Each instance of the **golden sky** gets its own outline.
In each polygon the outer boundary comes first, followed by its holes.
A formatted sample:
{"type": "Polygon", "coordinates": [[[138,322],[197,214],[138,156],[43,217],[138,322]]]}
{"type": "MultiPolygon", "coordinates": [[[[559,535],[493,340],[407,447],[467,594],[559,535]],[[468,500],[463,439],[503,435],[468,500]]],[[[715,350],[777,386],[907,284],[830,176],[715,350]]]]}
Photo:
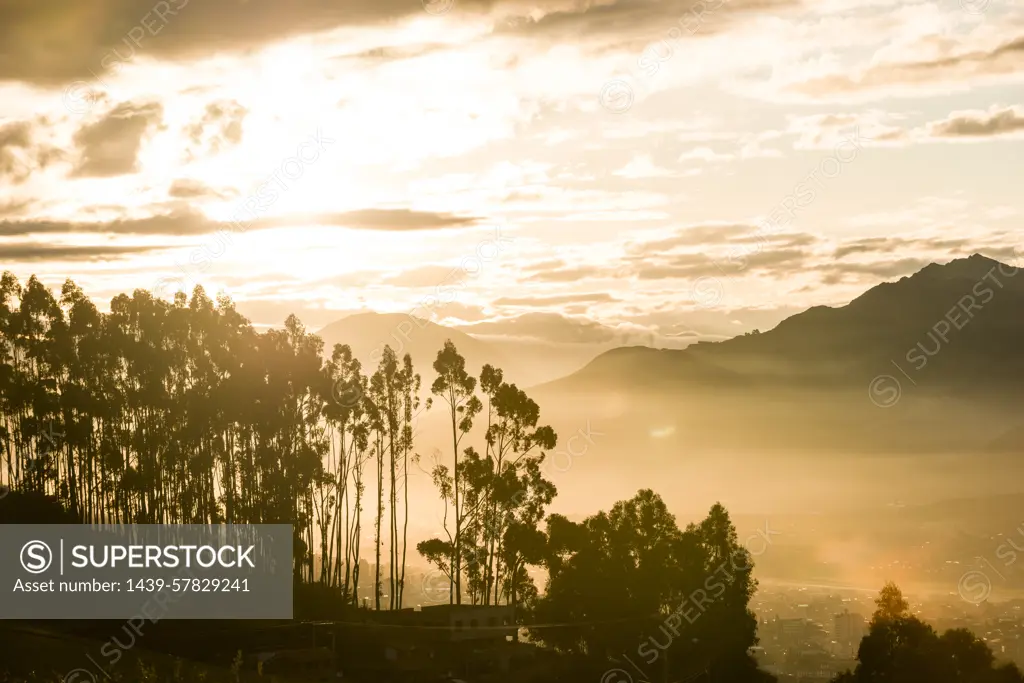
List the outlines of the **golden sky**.
{"type": "Polygon", "coordinates": [[[70,275],[100,302],[134,288],[226,291],[257,324],[278,324],[292,311],[314,328],[356,310],[408,311],[434,296],[439,320],[477,322],[541,313],[670,330],[689,314],[749,328],[765,310],[781,314],[813,305],[843,303],[874,284],[913,273],[926,264],[980,251],[998,260],[1019,247],[1024,123],[1024,8],[1009,1],[767,0],[336,0],[0,0],[0,258],[21,279],[34,274],[56,287],[70,275]]]}

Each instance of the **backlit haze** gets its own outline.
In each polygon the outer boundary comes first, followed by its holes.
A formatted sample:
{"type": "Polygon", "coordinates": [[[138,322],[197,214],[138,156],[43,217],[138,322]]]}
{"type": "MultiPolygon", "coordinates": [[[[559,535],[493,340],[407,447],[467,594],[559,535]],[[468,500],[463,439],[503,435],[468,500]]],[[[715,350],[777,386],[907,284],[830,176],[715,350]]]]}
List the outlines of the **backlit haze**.
{"type": "MultiPolygon", "coordinates": [[[[70,276],[105,310],[115,294],[145,287],[166,299],[197,286],[230,296],[257,327],[279,326],[293,312],[313,331],[357,313],[409,313],[474,336],[521,370],[522,385],[539,385],[569,375],[606,349],[629,344],[677,348],[762,330],[815,305],[843,306],[870,288],[973,253],[1014,264],[1024,206],[1020,188],[1024,143],[1024,7],[1010,1],[691,0],[430,0],[292,0],[64,0],[0,4],[0,261],[22,279],[34,274],[55,291],[70,276]]],[[[685,422],[634,403],[612,389],[585,402],[537,398],[563,444],[582,429],[598,433],[582,456],[556,461],[557,512],[591,514],[653,482],[684,519],[720,499],[749,528],[764,526],[764,514],[892,506],[1020,490],[983,459],[954,460],[885,453],[834,461],[822,454],[698,448],[685,422]]],[[[792,562],[845,561],[862,568],[877,560],[863,549],[877,527],[868,521],[845,537],[809,523],[821,553],[792,562]]],[[[374,347],[390,338],[391,323],[374,332],[349,330],[325,341],[374,347]]],[[[752,429],[738,403],[731,414],[706,408],[723,435],[752,429]]],[[[443,416],[430,415],[422,426],[426,437],[445,444],[443,416]]],[[[689,396],[681,410],[699,422],[705,398],[689,396]]],[[[822,572],[822,576],[874,585],[878,576],[822,572]]],[[[422,538],[437,520],[417,519],[410,527],[422,538]]],[[[875,410],[863,393],[872,371],[857,385],[862,408],[875,410]]],[[[432,497],[424,469],[416,495],[432,497]]],[[[778,394],[767,393],[749,403],[772,404],[778,394]]]]}

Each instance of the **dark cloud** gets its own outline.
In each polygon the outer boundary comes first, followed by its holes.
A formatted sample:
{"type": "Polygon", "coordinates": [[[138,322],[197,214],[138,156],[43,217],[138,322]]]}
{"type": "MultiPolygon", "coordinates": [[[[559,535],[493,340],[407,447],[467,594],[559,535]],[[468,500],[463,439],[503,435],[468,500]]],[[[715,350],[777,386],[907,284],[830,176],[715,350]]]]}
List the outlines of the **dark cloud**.
{"type": "Polygon", "coordinates": [[[419,211],[407,209],[364,209],[346,212],[310,214],[277,218],[264,219],[257,222],[258,227],[270,227],[312,224],[371,230],[392,231],[409,231],[471,227],[479,222],[481,218],[470,216],[458,216],[448,213],[419,211]]]}
{"type": "MultiPolygon", "coordinates": [[[[253,48],[276,40],[348,26],[366,26],[424,14],[422,0],[245,0],[74,0],[48,0],[44,2],[0,2],[0,78],[52,85],[77,80],[90,81],[140,56],[170,59],[188,59],[220,52],[253,48]]],[[[644,41],[654,41],[675,26],[688,36],[690,27],[697,25],[701,33],[711,32],[735,15],[754,10],[769,10],[795,4],[797,0],[736,0],[704,2],[697,0],[614,0],[597,3],[568,0],[458,0],[458,11],[464,14],[499,9],[504,17],[518,16],[503,23],[502,31],[553,38],[561,36],[600,35],[620,41],[624,26],[644,35],[644,41]],[[699,18],[695,8],[707,8],[699,18]]]]}
{"type": "MultiPolygon", "coordinates": [[[[45,168],[51,163],[63,157],[63,153],[51,146],[38,142],[34,132],[36,125],[30,121],[15,121],[15,122],[0,124],[0,177],[16,184],[23,182],[30,176],[33,171],[45,168]]],[[[36,123],[47,124],[46,119],[41,119],[36,123]]]]}
{"type": "Polygon", "coordinates": [[[184,236],[197,235],[215,232],[220,227],[218,223],[208,220],[200,214],[182,211],[140,219],[124,219],[102,222],[98,221],[80,222],[40,220],[0,221],[0,236],[36,235],[51,234],[96,234],[184,236]]]}
{"type": "Polygon", "coordinates": [[[794,0],[614,0],[610,2],[545,2],[548,10],[541,17],[523,12],[504,21],[499,30],[506,33],[541,35],[554,39],[575,39],[582,35],[612,38],[621,43],[625,34],[633,33],[636,44],[652,44],[664,40],[669,47],[678,38],[715,33],[739,15],[757,11],[773,11],[800,4],[794,0]]]}
{"type": "Polygon", "coordinates": [[[19,242],[17,243],[0,243],[0,260],[18,262],[57,261],[102,261],[115,260],[128,256],[170,248],[166,246],[82,246],[32,242],[19,242]]]}
{"type": "Polygon", "coordinates": [[[237,145],[242,141],[244,120],[249,111],[235,100],[222,100],[208,104],[201,118],[186,127],[185,132],[192,144],[188,152],[189,159],[201,155],[214,155],[229,147],[237,145]]]}
{"type": "Polygon", "coordinates": [[[1015,107],[1008,107],[1003,109],[994,109],[988,112],[964,113],[959,113],[941,121],[934,122],[928,125],[929,133],[936,137],[992,137],[1017,133],[1024,131],[1024,112],[1015,107]]]}
{"type": "MultiPolygon", "coordinates": [[[[82,233],[99,233],[129,235],[193,236],[235,230],[234,224],[212,221],[196,211],[178,210],[143,218],[129,218],[107,221],[74,221],[35,219],[12,221],[0,221],[0,236],[11,236],[41,234],[82,233]]],[[[293,217],[276,217],[257,220],[247,227],[247,231],[311,224],[367,230],[397,231],[465,227],[477,221],[473,218],[456,217],[449,214],[389,209],[367,209],[358,211],[324,214],[315,214],[293,217]]]]}
{"type": "Polygon", "coordinates": [[[28,177],[29,170],[24,158],[31,142],[30,133],[31,127],[28,122],[15,122],[0,126],[0,177],[6,177],[17,183],[22,181],[28,177]]]}
{"type": "Polygon", "coordinates": [[[74,141],[80,150],[80,159],[74,175],[106,177],[134,173],[137,169],[137,157],[146,133],[162,121],[163,107],[157,103],[137,103],[127,102],[117,106],[97,122],[85,125],[75,133],[74,141]]]}

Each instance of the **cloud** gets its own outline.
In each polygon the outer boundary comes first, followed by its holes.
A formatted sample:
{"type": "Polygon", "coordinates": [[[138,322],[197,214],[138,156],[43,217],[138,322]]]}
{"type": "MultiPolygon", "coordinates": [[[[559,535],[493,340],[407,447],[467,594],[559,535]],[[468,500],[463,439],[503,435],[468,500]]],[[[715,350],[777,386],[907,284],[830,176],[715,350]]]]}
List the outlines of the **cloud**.
{"type": "Polygon", "coordinates": [[[342,227],[365,230],[396,231],[413,231],[471,227],[480,222],[481,218],[472,216],[457,216],[449,213],[422,211],[406,209],[363,209],[353,211],[329,213],[303,214],[263,219],[256,223],[257,227],[267,227],[288,226],[304,224],[342,227]]]}
{"type": "Polygon", "coordinates": [[[893,261],[889,260],[867,263],[855,263],[841,262],[817,265],[814,270],[823,273],[823,284],[834,285],[843,282],[848,275],[890,278],[912,274],[933,262],[927,258],[908,257],[893,261]]]}
{"type": "Polygon", "coordinates": [[[681,154],[678,160],[679,162],[692,161],[700,161],[708,163],[713,163],[730,161],[735,159],[735,155],[726,153],[719,153],[707,146],[698,146],[681,154]]]}
{"type": "Polygon", "coordinates": [[[725,256],[720,260],[716,260],[702,253],[687,253],[671,255],[660,259],[649,256],[639,257],[631,257],[633,267],[632,271],[640,280],[652,280],[686,278],[719,277],[731,275],[733,271],[742,271],[746,273],[762,273],[777,277],[785,277],[805,269],[810,253],[800,249],[782,249],[770,251],[752,249],[740,259],[731,259],[725,256]]]}
{"type": "MultiPolygon", "coordinates": [[[[181,60],[255,48],[284,39],[341,28],[392,24],[397,20],[426,16],[422,0],[347,0],[338,3],[321,0],[159,0],[50,0],[46,2],[0,3],[0,44],[6,47],[0,55],[0,80],[16,80],[53,86],[78,79],[89,80],[141,55],[158,59],[181,60]]],[[[458,0],[461,17],[491,11],[496,31],[550,40],[595,36],[621,43],[624,26],[645,41],[676,26],[677,31],[699,26],[701,34],[715,32],[739,15],[797,5],[796,0],[610,0],[582,3],[572,0],[458,0]]]]}
{"type": "Polygon", "coordinates": [[[1004,136],[1018,136],[1024,133],[1024,107],[1009,107],[1001,108],[995,106],[986,111],[960,111],[951,113],[948,118],[927,124],[926,129],[930,136],[940,138],[988,138],[1004,136]]]}
{"type": "Polygon", "coordinates": [[[417,58],[447,49],[447,45],[435,43],[428,44],[397,46],[385,45],[356,53],[344,55],[334,58],[343,61],[352,60],[372,62],[391,62],[417,58]]]}
{"type": "Polygon", "coordinates": [[[191,142],[187,155],[190,160],[202,155],[215,155],[227,148],[241,143],[243,136],[243,122],[249,111],[235,100],[222,100],[208,104],[201,118],[186,127],[184,132],[191,142]]]}
{"type": "Polygon", "coordinates": [[[670,40],[685,36],[716,33],[736,18],[752,12],[768,12],[798,5],[794,0],[615,0],[603,2],[554,2],[548,0],[544,11],[541,15],[521,13],[507,17],[499,26],[498,32],[542,36],[551,39],[577,39],[581,37],[613,37],[621,44],[624,34],[631,32],[640,40],[650,43],[654,39],[670,40]]]}
{"type": "Polygon", "coordinates": [[[503,297],[492,302],[496,306],[539,307],[561,305],[575,303],[606,303],[619,301],[619,299],[605,292],[595,292],[591,293],[585,293],[554,296],[524,297],[503,297]]]}
{"type": "Polygon", "coordinates": [[[458,266],[437,264],[422,266],[384,277],[378,280],[382,284],[411,288],[434,287],[450,282],[453,271],[461,270],[458,266]]]}
{"type": "Polygon", "coordinates": [[[973,241],[966,239],[925,238],[919,239],[896,237],[877,237],[857,240],[844,244],[834,250],[833,257],[837,259],[843,259],[851,255],[864,254],[892,253],[898,250],[939,250],[943,251],[968,249],[973,241]]]}
{"type": "Polygon", "coordinates": [[[595,321],[584,318],[568,317],[558,313],[544,312],[532,312],[513,317],[488,321],[459,327],[465,332],[476,335],[528,338],[557,343],[608,343],[617,339],[618,333],[614,330],[595,321]]]}
{"type": "Polygon", "coordinates": [[[668,168],[657,166],[652,160],[651,156],[646,154],[635,156],[624,167],[613,172],[613,175],[629,179],[641,179],[674,177],[680,175],[678,172],[668,168]]]}
{"type": "Polygon", "coordinates": [[[835,150],[840,147],[859,146],[870,143],[874,146],[884,145],[888,146],[909,141],[908,132],[903,128],[892,123],[903,120],[905,115],[879,110],[870,110],[865,112],[853,113],[834,113],[789,117],[789,124],[785,133],[798,136],[793,145],[794,149],[803,150],[835,150]]]}
{"type": "Polygon", "coordinates": [[[171,248],[166,246],[124,246],[92,245],[86,246],[31,242],[19,242],[15,243],[0,243],[0,259],[16,262],[91,261],[104,261],[115,260],[129,256],[171,248]]]}
{"type": "Polygon", "coordinates": [[[1024,107],[993,105],[987,110],[971,110],[955,111],[942,119],[928,122],[912,128],[891,124],[906,119],[905,115],[875,110],[858,114],[830,114],[792,117],[786,132],[797,136],[793,149],[806,150],[827,150],[850,144],[878,147],[897,147],[913,145],[958,142],[981,142],[997,138],[1015,138],[1024,136],[1024,107]]]}
{"type": "Polygon", "coordinates": [[[235,193],[215,189],[198,180],[186,178],[180,178],[173,181],[168,190],[168,195],[173,198],[180,199],[189,199],[208,198],[225,199],[235,193]]]}
{"type": "Polygon", "coordinates": [[[80,149],[80,159],[74,173],[79,176],[109,177],[137,172],[137,158],[144,137],[150,129],[158,125],[163,118],[163,107],[158,103],[139,103],[127,102],[119,105],[97,122],[83,126],[74,134],[74,142],[80,149]]]}
{"type": "Polygon", "coordinates": [[[523,271],[526,276],[524,281],[543,282],[574,282],[582,279],[606,277],[611,275],[614,271],[606,266],[588,265],[568,266],[564,260],[549,260],[524,266],[523,271]]]}
{"type": "Polygon", "coordinates": [[[435,314],[431,317],[432,321],[441,323],[447,320],[455,320],[469,322],[484,320],[487,316],[486,312],[482,307],[473,305],[467,305],[456,301],[447,304],[441,303],[431,311],[435,314]]]}
{"type": "Polygon", "coordinates": [[[878,90],[891,90],[896,86],[905,89],[909,86],[925,86],[956,82],[966,82],[988,77],[1018,77],[1024,64],[1024,36],[1017,36],[995,45],[981,48],[965,49],[944,56],[914,60],[875,62],[855,73],[838,72],[810,79],[791,85],[789,90],[803,95],[818,96],[857,94],[878,90]]]}
{"type": "Polygon", "coordinates": [[[283,38],[331,29],[336,27],[384,20],[423,9],[414,0],[355,0],[344,2],[324,2],[320,0],[294,0],[284,3],[274,0],[185,0],[119,0],[51,0],[45,3],[0,3],[0,43],[6,47],[0,55],[0,80],[11,79],[52,85],[78,79],[89,79],[141,54],[168,59],[201,57],[217,52],[255,47],[283,38]]]}
{"type": "Polygon", "coordinates": [[[31,127],[29,123],[24,121],[20,121],[0,126],[0,177],[7,177],[16,182],[20,182],[28,177],[29,170],[23,157],[31,142],[30,133],[31,127]]]}
{"type": "Polygon", "coordinates": [[[54,161],[63,157],[63,153],[55,147],[38,142],[34,132],[37,125],[48,123],[44,118],[35,123],[28,121],[18,121],[0,124],[0,178],[4,178],[18,185],[28,179],[33,171],[45,168],[54,161]]]}
{"type": "Polygon", "coordinates": [[[816,244],[820,238],[808,233],[779,233],[765,235],[763,229],[753,225],[726,223],[703,223],[679,227],[666,237],[649,239],[627,243],[624,259],[641,279],[659,279],[667,277],[695,277],[728,275],[742,270],[759,271],[772,271],[782,258],[785,263],[798,261],[803,248],[816,244]],[[703,248],[699,253],[692,252],[693,248],[703,248]],[[677,249],[692,250],[678,254],[677,249]]]}
{"type": "Polygon", "coordinates": [[[198,213],[187,211],[179,211],[166,214],[143,218],[121,219],[109,221],[65,221],[32,219],[15,221],[0,221],[0,236],[36,235],[51,234],[101,234],[191,236],[215,232],[220,225],[198,213]]]}
{"type": "Polygon", "coordinates": [[[737,241],[746,241],[759,234],[760,230],[755,226],[740,224],[716,223],[706,223],[687,226],[677,229],[671,236],[661,239],[639,241],[628,244],[626,248],[627,252],[635,254],[647,253],[656,255],[680,247],[704,245],[709,244],[713,245],[737,241]]]}
{"type": "MultiPolygon", "coordinates": [[[[101,234],[191,236],[234,230],[235,224],[217,222],[196,211],[188,210],[178,210],[142,218],[123,218],[106,221],[78,221],[35,219],[12,221],[0,221],[0,236],[10,236],[40,234],[85,233],[101,234]]],[[[397,231],[468,227],[476,222],[476,218],[458,217],[447,214],[398,209],[365,209],[356,211],[272,217],[258,220],[249,225],[246,231],[251,231],[303,225],[317,225],[365,230],[397,231]]]]}
{"type": "Polygon", "coordinates": [[[8,200],[0,201],[0,217],[17,216],[23,214],[27,208],[31,207],[35,203],[29,199],[23,199],[21,200],[8,200]]]}

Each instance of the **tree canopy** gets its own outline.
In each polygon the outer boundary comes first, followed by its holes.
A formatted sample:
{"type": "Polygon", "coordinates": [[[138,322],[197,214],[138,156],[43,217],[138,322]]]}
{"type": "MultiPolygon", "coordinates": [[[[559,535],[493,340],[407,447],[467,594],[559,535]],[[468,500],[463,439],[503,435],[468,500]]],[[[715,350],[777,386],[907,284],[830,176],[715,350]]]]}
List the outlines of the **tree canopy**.
{"type": "Polygon", "coordinates": [[[609,512],[603,512],[577,523],[553,514],[547,521],[549,578],[546,594],[537,603],[534,619],[546,625],[530,635],[562,651],[648,667],[652,677],[666,672],[674,680],[707,670],[715,680],[765,680],[748,652],[756,643],[756,618],[747,606],[756,586],[751,553],[740,544],[726,510],[717,503],[702,522],[680,529],[661,498],[651,490],[642,490],[629,500],[616,503],[609,512]]]}
{"type": "Polygon", "coordinates": [[[858,650],[857,665],[853,671],[847,671],[833,679],[835,683],[913,683],[918,681],[932,683],[1023,683],[1024,677],[1014,664],[996,665],[994,655],[985,642],[966,629],[953,629],[939,635],[932,627],[911,614],[909,604],[898,587],[890,582],[882,588],[876,601],[877,608],[858,650]]]}

